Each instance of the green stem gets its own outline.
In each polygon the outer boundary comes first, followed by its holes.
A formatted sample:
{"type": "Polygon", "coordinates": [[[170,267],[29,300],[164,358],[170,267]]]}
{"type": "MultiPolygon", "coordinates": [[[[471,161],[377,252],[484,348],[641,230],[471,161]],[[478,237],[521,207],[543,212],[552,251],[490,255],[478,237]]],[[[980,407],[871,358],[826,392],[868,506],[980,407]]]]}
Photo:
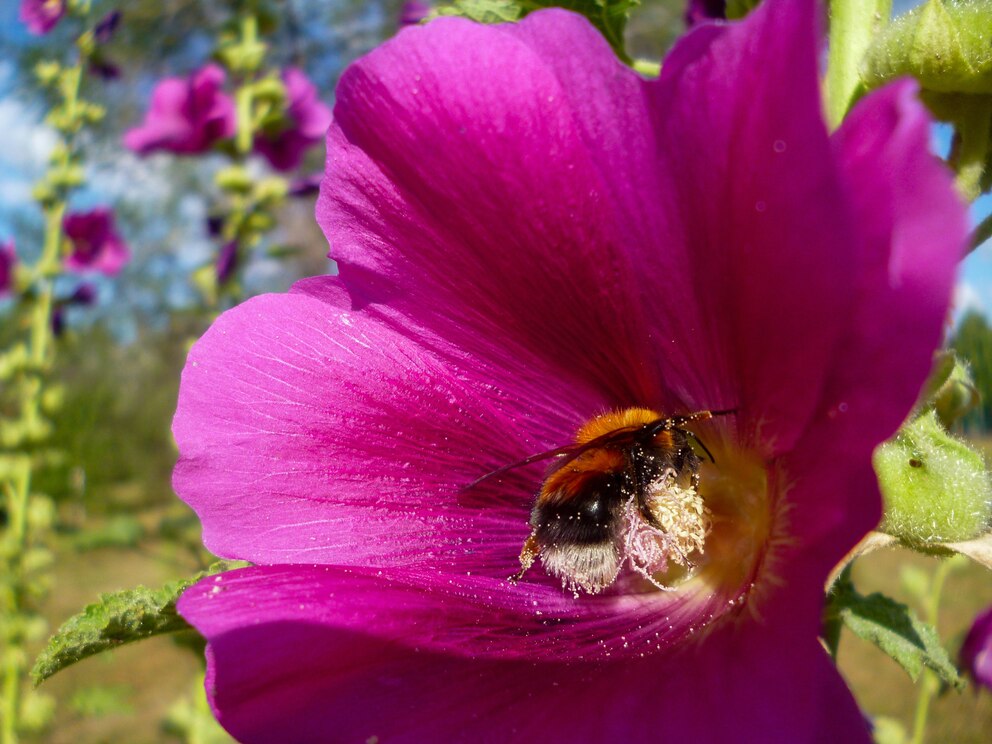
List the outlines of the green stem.
{"type": "Polygon", "coordinates": [[[956,185],[960,194],[969,202],[977,199],[981,192],[981,182],[989,156],[992,137],[992,96],[972,96],[960,119],[955,122],[955,140],[951,156],[951,163],[956,172],[956,185]]]}
{"type": "MultiPolygon", "coordinates": [[[[67,209],[68,187],[56,189],[56,198],[45,205],[45,231],[41,255],[29,271],[35,291],[28,309],[27,363],[21,388],[17,415],[22,426],[24,444],[33,443],[44,433],[41,405],[47,371],[52,357],[52,314],[54,303],[54,280],[60,270],[64,239],[62,224],[67,209]]],[[[9,628],[17,624],[17,619],[32,615],[25,601],[28,580],[22,561],[34,537],[29,533],[27,516],[32,484],[32,461],[30,455],[21,455],[12,474],[3,483],[7,503],[6,550],[9,556],[4,567],[7,577],[1,607],[9,628]]],[[[19,630],[9,630],[4,639],[3,685],[0,706],[0,744],[15,744],[18,740],[18,714],[27,662],[26,650],[19,630]]],[[[64,70],[59,86],[62,96],[61,145],[51,165],[51,170],[68,168],[74,159],[75,135],[80,126],[79,92],[82,77],[83,59],[78,59],[75,66],[64,70]]]]}
{"type": "MultiPolygon", "coordinates": [[[[930,705],[934,694],[939,688],[939,683],[935,674],[926,667],[923,671],[914,719],[914,724],[911,744],[923,744],[930,705]]],[[[926,621],[936,629],[939,616],[939,609],[942,590],[946,579],[953,567],[953,562],[945,559],[940,562],[933,576],[926,609],[926,621]]]]}
{"type": "Polygon", "coordinates": [[[891,11],[891,0],[830,0],[830,46],[826,80],[826,110],[828,124],[832,130],[839,125],[861,92],[862,86],[859,69],[862,60],[879,25],[887,22],[891,11]]]}
{"type": "Polygon", "coordinates": [[[967,253],[970,253],[982,245],[992,237],[992,214],[988,214],[975,229],[972,234],[971,241],[967,253]]]}
{"type": "MultiPolygon", "coordinates": [[[[254,93],[253,76],[249,75],[241,84],[236,93],[236,113],[237,119],[236,148],[239,155],[244,157],[251,153],[254,136],[254,93]]],[[[258,45],[258,28],[257,19],[254,14],[248,13],[241,20],[241,43],[243,49],[252,49],[258,45]]]]}

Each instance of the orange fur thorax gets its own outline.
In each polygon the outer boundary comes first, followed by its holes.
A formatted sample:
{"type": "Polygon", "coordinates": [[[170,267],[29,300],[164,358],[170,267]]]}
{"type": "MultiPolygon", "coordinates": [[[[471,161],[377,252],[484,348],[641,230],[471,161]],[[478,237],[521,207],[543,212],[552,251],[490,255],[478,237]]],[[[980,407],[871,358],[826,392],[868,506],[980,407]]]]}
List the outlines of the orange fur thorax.
{"type": "Polygon", "coordinates": [[[664,417],[661,413],[645,408],[628,408],[622,410],[609,412],[598,416],[590,420],[581,427],[576,436],[576,443],[581,445],[599,437],[620,429],[637,428],[654,422],[664,417]]]}
{"type": "Polygon", "coordinates": [[[583,490],[589,479],[606,472],[619,471],[627,467],[627,458],[621,450],[602,448],[596,448],[582,454],[573,461],[551,475],[545,482],[538,497],[538,502],[563,501],[570,499],[583,490]]]}
{"type": "MultiPolygon", "coordinates": [[[[538,503],[567,501],[582,492],[589,480],[605,473],[624,471],[630,466],[627,442],[622,445],[609,443],[588,450],[560,469],[552,473],[544,483],[538,498],[538,503]]],[[[604,414],[590,420],[579,429],[575,441],[580,446],[600,437],[623,431],[634,431],[665,418],[655,411],[644,408],[629,408],[604,414]]],[[[662,449],[671,448],[674,444],[672,431],[663,430],[654,435],[653,444],[662,449]]]]}

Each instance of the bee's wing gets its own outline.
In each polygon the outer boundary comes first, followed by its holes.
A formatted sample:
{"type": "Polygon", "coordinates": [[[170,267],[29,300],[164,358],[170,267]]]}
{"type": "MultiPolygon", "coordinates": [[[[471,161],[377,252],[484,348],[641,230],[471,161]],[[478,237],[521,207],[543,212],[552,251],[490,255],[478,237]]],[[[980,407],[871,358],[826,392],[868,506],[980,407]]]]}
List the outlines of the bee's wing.
{"type": "Polygon", "coordinates": [[[624,444],[634,441],[636,435],[645,429],[643,425],[634,427],[628,427],[609,432],[581,445],[577,444],[567,445],[530,456],[524,459],[497,469],[486,474],[464,487],[462,491],[468,491],[485,481],[511,470],[540,461],[557,457],[562,458],[552,465],[545,477],[549,476],[591,449],[611,445],[624,444]]]}

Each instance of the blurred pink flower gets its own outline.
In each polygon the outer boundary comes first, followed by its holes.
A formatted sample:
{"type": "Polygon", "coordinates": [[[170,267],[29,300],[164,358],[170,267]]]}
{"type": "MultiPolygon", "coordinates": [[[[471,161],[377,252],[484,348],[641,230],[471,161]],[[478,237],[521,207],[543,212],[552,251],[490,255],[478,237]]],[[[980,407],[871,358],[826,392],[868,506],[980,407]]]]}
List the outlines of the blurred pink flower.
{"type": "Polygon", "coordinates": [[[12,239],[5,242],[0,242],[0,298],[5,297],[11,294],[13,290],[15,268],[17,263],[16,247],[12,239]]]}
{"type": "Polygon", "coordinates": [[[282,72],[287,98],[286,123],[276,131],[259,133],[255,141],[255,150],[265,156],[273,167],[281,171],[292,170],[298,166],[309,149],[322,140],[331,121],[331,109],[319,100],[316,88],[300,69],[288,68],[282,72]]]}
{"type": "Polygon", "coordinates": [[[992,691],[992,606],[977,616],[965,639],[960,652],[960,662],[962,667],[978,685],[992,691]]]}
{"type": "Polygon", "coordinates": [[[207,151],[218,141],[232,137],[236,130],[236,116],[233,101],[222,91],[225,75],[223,68],[211,63],[187,78],[168,78],[158,83],[153,92],[151,105],[142,125],[127,132],[124,138],[125,146],[141,155],[162,150],[178,154],[198,154],[207,151]]]}
{"type": "Polygon", "coordinates": [[[130,252],[127,245],[116,231],[113,212],[107,208],[97,208],[90,211],[67,214],[63,221],[64,232],[71,244],[71,251],[65,260],[66,270],[78,272],[94,271],[110,276],[118,274],[130,259],[130,252]]]}
{"type": "Polygon", "coordinates": [[[20,19],[32,34],[39,35],[44,35],[52,31],[64,15],[66,11],[66,0],[21,0],[20,11],[20,19]]]}
{"type": "Polygon", "coordinates": [[[205,544],[216,554],[257,565],[203,580],[183,595],[178,609],[208,640],[207,694],[221,723],[241,741],[538,742],[869,742],[865,721],[819,642],[824,580],[833,566],[881,517],[871,453],[906,417],[930,368],[967,231],[966,215],[941,164],[927,152],[929,120],[906,81],[867,96],[832,136],[821,119],[815,4],[810,0],[767,0],[741,24],[704,24],[678,43],[651,82],[623,66],[588,21],[560,9],[533,13],[519,24],[484,26],[448,17],[404,32],[350,67],[341,78],[317,213],[341,275],[301,281],[289,294],[261,296],[225,313],[192,349],[184,372],[173,430],[181,452],[173,485],[202,519],[205,544]],[[700,491],[713,522],[693,569],[662,592],[628,570],[601,594],[574,596],[538,565],[512,585],[542,470],[517,468],[466,491],[464,485],[497,468],[573,441],[579,427],[603,412],[636,406],[674,414],[701,409],[736,409],[698,429],[717,462],[703,467],[700,491]]]}

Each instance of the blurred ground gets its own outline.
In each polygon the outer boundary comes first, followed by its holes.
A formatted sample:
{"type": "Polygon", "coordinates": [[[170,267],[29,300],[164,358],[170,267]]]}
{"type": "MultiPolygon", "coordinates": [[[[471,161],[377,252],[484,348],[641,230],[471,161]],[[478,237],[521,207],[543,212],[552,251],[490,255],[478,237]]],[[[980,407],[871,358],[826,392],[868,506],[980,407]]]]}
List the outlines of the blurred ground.
{"type": "MultiPolygon", "coordinates": [[[[870,644],[845,631],[840,644],[839,666],[865,713],[874,716],[887,716],[900,720],[910,731],[917,701],[918,687],[899,666],[870,644]]],[[[992,693],[977,691],[972,687],[961,693],[949,691],[932,701],[925,742],[931,744],[987,744],[992,738],[992,693]]],[[[992,575],[982,567],[971,564],[949,576],[943,590],[938,628],[945,647],[956,653],[974,617],[979,611],[992,604],[992,575]]],[[[854,570],[854,582],[861,595],[879,591],[912,606],[913,601],[902,585],[900,575],[904,566],[916,566],[931,575],[939,560],[902,549],[880,551],[860,559],[854,570]]]]}

